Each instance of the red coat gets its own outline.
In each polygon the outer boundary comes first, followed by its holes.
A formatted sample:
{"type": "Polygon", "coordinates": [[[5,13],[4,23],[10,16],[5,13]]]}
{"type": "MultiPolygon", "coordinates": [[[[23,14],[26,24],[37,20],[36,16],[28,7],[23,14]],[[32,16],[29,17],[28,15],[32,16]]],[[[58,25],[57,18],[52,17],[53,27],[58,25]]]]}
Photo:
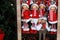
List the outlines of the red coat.
{"type": "Polygon", "coordinates": [[[38,10],[34,11],[33,9],[31,12],[31,14],[32,16],[30,17],[35,18],[39,18],[39,14],[38,10]]]}
{"type": "Polygon", "coordinates": [[[49,23],[53,24],[57,23],[57,13],[50,10],[48,16],[49,23]]]}
{"type": "Polygon", "coordinates": [[[29,19],[30,17],[30,10],[26,10],[23,12],[22,13],[23,17],[22,15],[23,19],[29,19]]]}
{"type": "Polygon", "coordinates": [[[56,6],[58,6],[58,0],[56,0],[56,6]]]}
{"type": "Polygon", "coordinates": [[[46,15],[45,14],[45,9],[40,9],[39,11],[39,15],[42,16],[46,15]]]}

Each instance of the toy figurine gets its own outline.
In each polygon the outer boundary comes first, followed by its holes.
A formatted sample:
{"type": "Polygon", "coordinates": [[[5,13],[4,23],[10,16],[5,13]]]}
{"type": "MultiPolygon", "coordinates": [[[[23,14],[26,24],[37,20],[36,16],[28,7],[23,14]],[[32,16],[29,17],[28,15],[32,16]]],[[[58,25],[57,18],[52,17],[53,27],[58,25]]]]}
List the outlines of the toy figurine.
{"type": "Polygon", "coordinates": [[[36,26],[39,16],[38,7],[38,5],[36,4],[32,4],[31,8],[32,6],[31,14],[32,15],[30,15],[32,19],[31,22],[31,23],[35,23],[36,26]]]}
{"type": "Polygon", "coordinates": [[[40,17],[42,25],[40,30],[39,31],[39,40],[41,40],[41,36],[43,33],[43,40],[45,40],[46,35],[47,31],[50,31],[50,28],[48,27],[47,18],[46,17],[42,17],[41,19],[40,17]]]}
{"type": "Polygon", "coordinates": [[[50,24],[54,24],[57,23],[57,11],[56,13],[57,6],[55,5],[50,5],[49,9],[48,20],[50,24]]]}
{"type": "Polygon", "coordinates": [[[40,4],[39,7],[39,17],[44,17],[45,13],[45,5],[44,4],[40,4]]]}
{"type": "Polygon", "coordinates": [[[29,5],[25,3],[23,3],[22,6],[22,21],[28,23],[30,20],[30,14],[31,14],[29,9],[29,5]]]}
{"type": "Polygon", "coordinates": [[[49,10],[48,18],[48,22],[49,22],[51,26],[50,35],[51,33],[50,37],[51,36],[50,40],[56,40],[55,37],[56,39],[57,29],[57,22],[58,18],[57,20],[57,14],[56,9],[57,11],[57,7],[54,3],[53,5],[50,5],[49,10]]]}

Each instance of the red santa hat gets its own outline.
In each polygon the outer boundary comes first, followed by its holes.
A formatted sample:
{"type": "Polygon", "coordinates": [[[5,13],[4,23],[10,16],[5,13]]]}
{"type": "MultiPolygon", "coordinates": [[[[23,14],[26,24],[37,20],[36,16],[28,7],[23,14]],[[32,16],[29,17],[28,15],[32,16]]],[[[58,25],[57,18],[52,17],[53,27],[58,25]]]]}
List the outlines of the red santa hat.
{"type": "Polygon", "coordinates": [[[53,7],[55,7],[57,10],[57,6],[54,4],[52,5],[50,5],[49,10],[53,7]]]}
{"type": "Polygon", "coordinates": [[[38,8],[38,5],[34,3],[33,2],[32,7],[35,6],[38,8]]]}
{"type": "Polygon", "coordinates": [[[42,17],[40,18],[39,19],[43,20],[41,19],[46,20],[48,19],[45,17],[42,17]]]}
{"type": "Polygon", "coordinates": [[[45,8],[45,5],[43,4],[38,5],[40,6],[44,6],[45,8]]]}
{"type": "Polygon", "coordinates": [[[29,5],[25,3],[22,3],[22,6],[27,6],[28,9],[29,7],[29,5]]]}

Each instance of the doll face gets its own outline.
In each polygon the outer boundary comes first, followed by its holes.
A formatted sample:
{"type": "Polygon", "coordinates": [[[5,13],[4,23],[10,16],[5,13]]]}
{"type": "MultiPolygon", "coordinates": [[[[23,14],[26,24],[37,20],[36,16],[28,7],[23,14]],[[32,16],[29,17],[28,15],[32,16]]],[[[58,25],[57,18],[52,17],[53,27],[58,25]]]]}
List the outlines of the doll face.
{"type": "Polygon", "coordinates": [[[45,22],[47,21],[42,19],[42,23],[47,23],[45,22]]]}
{"type": "Polygon", "coordinates": [[[51,7],[51,10],[54,11],[57,9],[55,7],[51,7]]]}
{"type": "Polygon", "coordinates": [[[37,10],[38,8],[35,6],[32,7],[33,10],[37,10]]]}
{"type": "Polygon", "coordinates": [[[44,9],[44,6],[40,6],[41,9],[44,9]]]}
{"type": "Polygon", "coordinates": [[[38,21],[40,24],[42,20],[40,19],[38,21]]]}
{"type": "Polygon", "coordinates": [[[24,10],[28,9],[26,5],[24,5],[23,8],[24,10]]]}

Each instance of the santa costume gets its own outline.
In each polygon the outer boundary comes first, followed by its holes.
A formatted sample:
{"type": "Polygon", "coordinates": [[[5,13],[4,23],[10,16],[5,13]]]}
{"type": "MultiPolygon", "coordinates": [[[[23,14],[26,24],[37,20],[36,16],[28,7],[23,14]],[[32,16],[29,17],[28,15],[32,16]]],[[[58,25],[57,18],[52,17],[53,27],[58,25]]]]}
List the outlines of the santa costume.
{"type": "Polygon", "coordinates": [[[25,3],[22,3],[22,9],[23,7],[22,12],[22,21],[28,23],[30,20],[30,14],[31,14],[29,9],[29,5],[25,3]]]}
{"type": "Polygon", "coordinates": [[[37,28],[40,28],[39,33],[39,40],[41,40],[41,36],[43,33],[43,40],[45,40],[45,38],[47,31],[50,31],[50,28],[48,27],[47,18],[46,17],[42,17],[41,19],[40,17],[42,24],[38,25],[37,24],[37,28]]]}
{"type": "Polygon", "coordinates": [[[45,5],[44,4],[40,4],[39,7],[39,17],[44,17],[45,13],[45,5]]]}
{"type": "Polygon", "coordinates": [[[50,5],[49,9],[48,20],[50,24],[54,24],[57,23],[57,11],[56,13],[57,6],[55,5],[50,5]]]}
{"type": "Polygon", "coordinates": [[[51,25],[50,36],[51,38],[49,39],[53,40],[57,40],[55,39],[56,37],[57,31],[56,27],[57,29],[57,22],[58,18],[57,20],[57,14],[56,9],[57,11],[57,7],[54,3],[53,5],[50,5],[49,9],[48,20],[51,25]]]}
{"type": "Polygon", "coordinates": [[[39,16],[38,7],[38,5],[34,3],[35,4],[32,4],[31,8],[32,6],[31,14],[32,15],[30,15],[32,19],[31,22],[31,23],[35,23],[36,26],[39,16]]]}

